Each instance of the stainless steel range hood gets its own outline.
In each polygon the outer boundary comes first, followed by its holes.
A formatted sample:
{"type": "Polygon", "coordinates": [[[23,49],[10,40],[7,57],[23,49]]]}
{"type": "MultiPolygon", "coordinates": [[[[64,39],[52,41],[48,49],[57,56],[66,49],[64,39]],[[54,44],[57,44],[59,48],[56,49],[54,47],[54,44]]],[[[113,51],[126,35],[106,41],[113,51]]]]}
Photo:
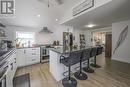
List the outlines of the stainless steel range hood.
{"type": "Polygon", "coordinates": [[[47,27],[43,27],[43,29],[41,29],[39,33],[54,33],[50,31],[47,27]]]}

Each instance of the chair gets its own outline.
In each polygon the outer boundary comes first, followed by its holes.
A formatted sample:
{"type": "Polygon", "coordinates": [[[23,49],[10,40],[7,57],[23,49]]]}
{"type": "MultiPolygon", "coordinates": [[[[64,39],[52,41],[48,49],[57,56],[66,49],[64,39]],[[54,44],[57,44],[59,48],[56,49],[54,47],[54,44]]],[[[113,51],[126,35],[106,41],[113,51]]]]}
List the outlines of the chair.
{"type": "Polygon", "coordinates": [[[94,73],[94,71],[90,66],[90,58],[93,58],[90,56],[94,55],[96,49],[94,48],[90,48],[85,50],[84,49],[83,55],[84,53],[83,57],[84,61],[87,60],[87,67],[85,67],[82,69],[86,72],[90,73],[94,73]]]}
{"type": "Polygon", "coordinates": [[[79,80],[86,80],[88,78],[87,74],[86,74],[82,72],[82,68],[83,56],[83,52],[85,51],[82,51],[82,55],[81,55],[80,59],[79,63],[80,61],[80,70],[74,73],[75,78],[77,78],[79,80]]]}
{"type": "Polygon", "coordinates": [[[94,63],[90,64],[91,66],[96,68],[100,68],[102,66],[97,65],[96,60],[96,56],[102,54],[103,47],[97,47],[96,55],[94,57],[94,63]]]}
{"type": "Polygon", "coordinates": [[[72,76],[71,78],[71,66],[79,62],[81,57],[82,52],[80,51],[76,51],[74,52],[70,52],[69,57],[67,57],[61,56],[60,59],[60,63],[64,64],[65,66],[69,68],[69,73],[68,77],[64,78],[62,81],[63,86],[66,87],[76,87],[77,85],[77,83],[76,78],[75,80],[72,76]]]}

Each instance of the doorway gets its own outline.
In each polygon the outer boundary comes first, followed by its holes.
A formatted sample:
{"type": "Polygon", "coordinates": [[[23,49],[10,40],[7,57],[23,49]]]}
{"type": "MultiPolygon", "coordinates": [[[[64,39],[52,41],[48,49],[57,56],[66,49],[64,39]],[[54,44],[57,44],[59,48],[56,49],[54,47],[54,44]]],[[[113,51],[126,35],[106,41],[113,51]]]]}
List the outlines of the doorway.
{"type": "Polygon", "coordinates": [[[110,32],[99,31],[97,32],[93,32],[93,45],[96,46],[94,45],[99,45],[103,47],[103,52],[106,58],[111,58],[112,48],[112,33],[110,32]]]}
{"type": "Polygon", "coordinates": [[[105,57],[110,58],[111,58],[112,52],[112,34],[110,33],[106,33],[106,34],[105,38],[106,36],[105,44],[106,42],[105,47],[105,57]]]}

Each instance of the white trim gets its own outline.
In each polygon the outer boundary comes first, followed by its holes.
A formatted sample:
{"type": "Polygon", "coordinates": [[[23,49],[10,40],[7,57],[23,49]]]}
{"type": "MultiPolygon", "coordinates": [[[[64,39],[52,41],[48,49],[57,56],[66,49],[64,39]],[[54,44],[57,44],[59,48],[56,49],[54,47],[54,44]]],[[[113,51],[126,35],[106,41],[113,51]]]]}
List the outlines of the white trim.
{"type": "Polygon", "coordinates": [[[117,61],[126,63],[130,63],[130,60],[123,60],[126,59],[130,59],[130,58],[113,58],[112,56],[112,60],[116,60],[117,61]]]}

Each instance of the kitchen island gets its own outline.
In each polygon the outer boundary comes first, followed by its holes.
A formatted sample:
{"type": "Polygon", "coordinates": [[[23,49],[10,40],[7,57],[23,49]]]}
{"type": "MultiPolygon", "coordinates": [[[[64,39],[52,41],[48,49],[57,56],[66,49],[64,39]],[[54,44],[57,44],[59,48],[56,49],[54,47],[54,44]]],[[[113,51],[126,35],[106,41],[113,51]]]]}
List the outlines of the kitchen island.
{"type": "MultiPolygon", "coordinates": [[[[49,60],[50,58],[49,62],[50,61],[49,65],[50,67],[50,71],[53,76],[56,80],[57,81],[59,81],[66,77],[68,74],[67,70],[68,72],[68,68],[64,65],[61,63],[60,62],[60,57],[61,55],[68,56],[69,56],[69,53],[76,51],[84,50],[85,49],[90,48],[92,47],[88,47],[80,48],[80,47],[76,49],[72,48],[74,49],[65,49],[62,47],[58,47],[60,48],[54,48],[50,49],[49,53],[50,57],[49,60]],[[64,72],[65,75],[63,75],[64,72]]],[[[79,63],[76,64],[71,67],[71,70],[73,73],[77,71],[78,68],[76,67],[79,67],[79,63]]],[[[84,62],[86,62],[85,60],[84,62]]],[[[84,65],[83,66],[84,68],[84,65]]]]}

